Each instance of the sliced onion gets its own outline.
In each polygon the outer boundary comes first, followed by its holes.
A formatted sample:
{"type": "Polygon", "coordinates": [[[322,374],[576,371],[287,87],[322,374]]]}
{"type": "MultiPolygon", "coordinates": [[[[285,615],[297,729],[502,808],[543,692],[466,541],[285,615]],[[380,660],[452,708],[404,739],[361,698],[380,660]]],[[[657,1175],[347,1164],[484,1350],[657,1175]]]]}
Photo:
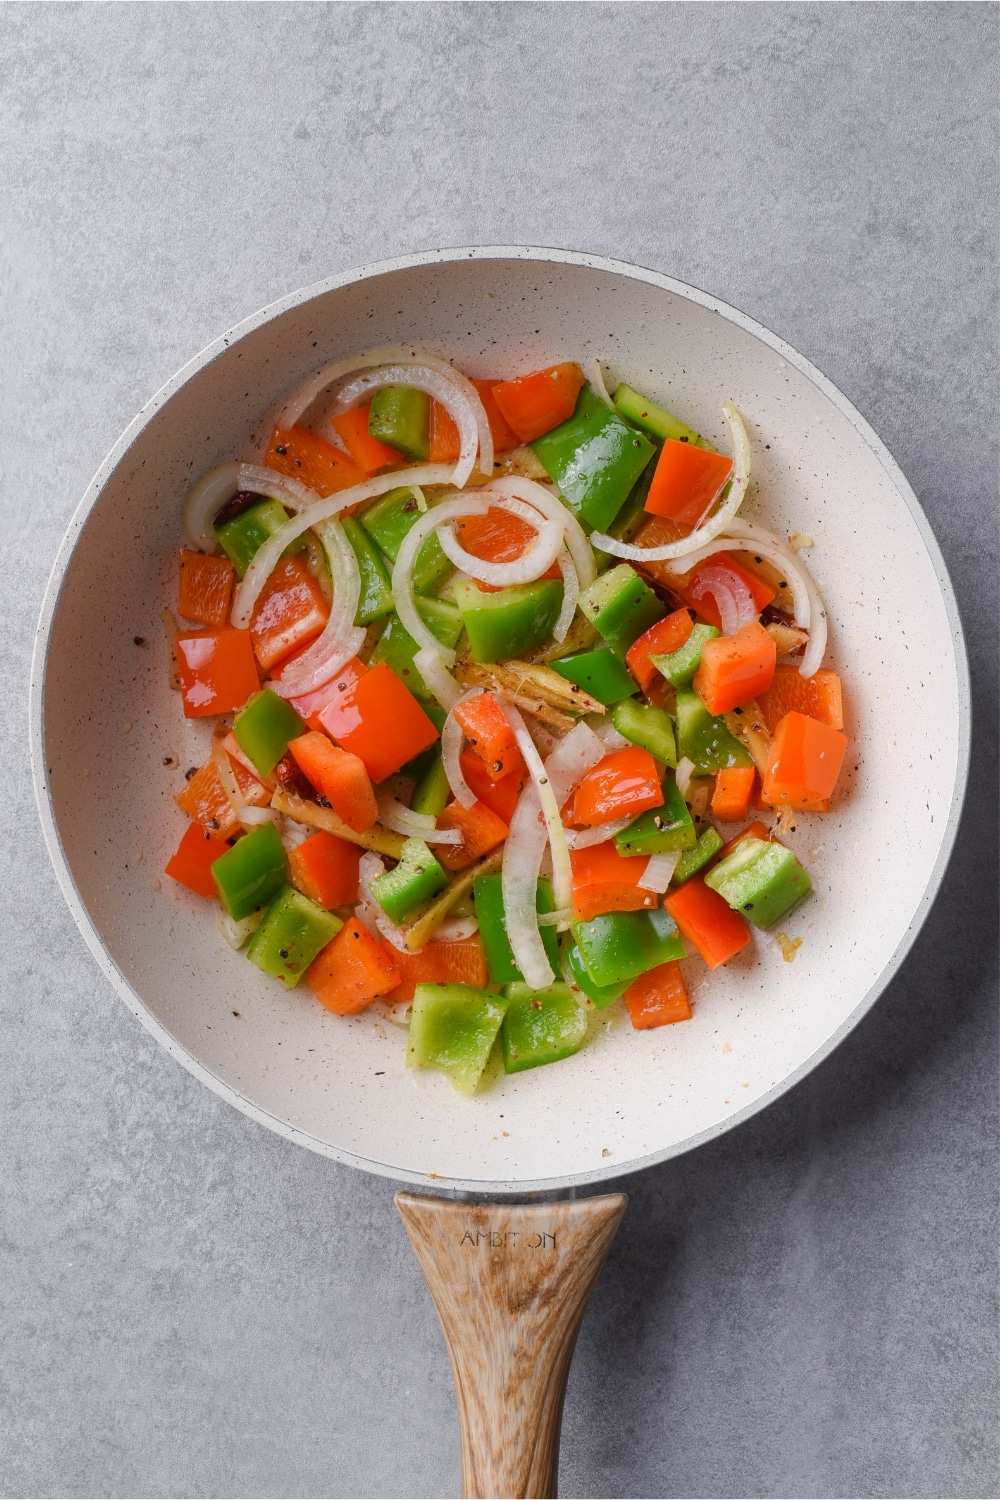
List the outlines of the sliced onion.
{"type": "Polygon", "coordinates": [[[564,909],[543,913],[538,913],[537,919],[539,927],[552,926],[561,927],[570,923],[572,919],[572,908],[562,908],[564,909]]]}
{"type": "Polygon", "coordinates": [[[680,850],[655,854],[650,857],[641,877],[637,883],[637,888],[661,894],[666,892],[681,857],[680,850]]]}
{"type": "Polygon", "coordinates": [[[586,722],[581,721],[560,741],[547,758],[545,767],[557,805],[562,809],[581,778],[603,760],[607,752],[601,740],[586,722]]]}
{"type": "Polygon", "coordinates": [[[274,682],[274,690],[281,696],[287,698],[310,692],[326,683],[362,648],[366,633],[363,627],[353,625],[361,594],[361,580],[357,558],[340,523],[329,519],[317,528],[328,554],[333,581],[333,598],[329,617],[322,633],[302,655],[283,669],[280,681],[274,682]]]}
{"type": "Polygon", "coordinates": [[[496,501],[493,508],[502,509],[527,521],[537,532],[536,538],[520,557],[506,562],[492,562],[478,557],[464,548],[456,535],[453,522],[438,526],[436,533],[442,549],[455,566],[474,579],[499,588],[534,582],[552,565],[563,546],[563,527],[555,521],[543,518],[535,508],[521,501],[504,497],[496,501]]]}
{"type": "Polygon", "coordinates": [[[486,501],[470,495],[464,495],[443,502],[422,515],[409,530],[400,547],[393,570],[391,583],[396,611],[403,625],[419,646],[435,651],[448,666],[454,665],[456,652],[440,643],[419,615],[413,598],[412,570],[425,538],[443,522],[459,516],[471,514],[484,514],[488,508],[486,501]]]}
{"type": "Polygon", "coordinates": [[[702,599],[709,595],[714,599],[719,612],[723,636],[733,637],[742,626],[754,622],[759,613],[752,594],[746,582],[731,568],[723,564],[713,564],[700,570],[696,579],[688,590],[692,598],[702,599]]]}
{"type": "Polygon", "coordinates": [[[590,384],[594,392],[603,403],[612,411],[616,410],[607,389],[600,360],[595,356],[591,362],[590,369],[590,384]]]}
{"type": "Polygon", "coordinates": [[[537,907],[537,889],[542,860],[547,844],[547,834],[536,787],[533,780],[526,786],[519,799],[512,818],[503,851],[501,887],[506,931],[516,963],[526,982],[536,989],[543,988],[552,982],[554,976],[539,930],[537,907]]]}
{"type": "Polygon", "coordinates": [[[682,797],[686,799],[690,791],[691,781],[696,769],[694,763],[687,757],[681,757],[678,762],[675,773],[676,783],[682,797]]]}
{"type": "Polygon", "coordinates": [[[454,715],[454,707],[483,693],[482,687],[476,687],[461,695],[449,711],[441,731],[442,761],[448,783],[453,795],[463,808],[470,809],[478,799],[469,786],[461,770],[460,757],[464,736],[464,732],[454,715]]]}
{"type": "Polygon", "coordinates": [[[553,784],[519,711],[497,694],[495,700],[500,706],[512,729],[538,794],[539,803],[546,826],[553,867],[553,884],[554,900],[556,908],[569,907],[572,903],[572,872],[567,843],[553,784]]]}
{"type": "Polygon", "coordinates": [[[202,476],[189,492],[184,508],[184,524],[187,537],[193,547],[207,554],[216,554],[220,549],[214,529],[214,519],[225,504],[240,489],[239,474],[241,466],[237,461],[220,465],[202,476]]]}
{"type": "Polygon", "coordinates": [[[442,708],[448,711],[462,698],[462,689],[444,664],[438,651],[422,646],[414,655],[414,665],[442,708]]]}
{"type": "Polygon", "coordinates": [[[563,578],[563,596],[560,612],[554,624],[552,632],[554,639],[560,643],[564,640],[574,619],[580,592],[578,572],[568,549],[564,544],[560,549],[557,559],[563,578]]]}
{"type": "Polygon", "coordinates": [[[597,576],[596,564],[590,543],[575,515],[553,491],[538,482],[521,476],[508,475],[497,479],[486,485],[478,493],[487,497],[497,494],[517,498],[533,506],[548,518],[558,521],[563,527],[567,546],[573,559],[581,588],[586,588],[597,576]]]}
{"type": "Polygon", "coordinates": [[[460,489],[465,485],[476,467],[478,452],[480,473],[488,477],[493,471],[493,444],[488,421],[479,394],[469,381],[450,369],[448,374],[425,365],[394,365],[359,375],[339,392],[334,405],[334,413],[347,411],[356,405],[370,392],[390,386],[408,385],[425,392],[447,410],[459,431],[460,453],[452,474],[451,482],[460,489]]]}
{"type": "Polygon", "coordinates": [[[242,462],[239,467],[239,489],[277,500],[297,513],[321,500],[321,496],[313,489],[292,477],[281,474],[269,467],[242,462]]]}
{"type": "Polygon", "coordinates": [[[819,589],[805,563],[788,545],[756,523],[738,520],[728,528],[731,536],[748,538],[753,544],[744,550],[758,552],[780,568],[791,587],[796,624],[811,634],[798,670],[803,677],[811,677],[821,666],[827,643],[828,625],[826,608],[819,589]],[[806,624],[801,621],[797,588],[804,589],[807,601],[808,616],[806,624]]]}
{"type": "Polygon", "coordinates": [[[720,508],[688,536],[675,542],[654,547],[643,547],[620,541],[605,534],[593,533],[590,539],[591,545],[614,556],[633,561],[644,562],[661,561],[688,556],[725,531],[735,516],[745,496],[750,472],[750,449],[746,431],[739,413],[731,402],[725,401],[721,409],[729,424],[734,452],[734,465],[729,496],[720,508]]]}
{"type": "Polygon", "coordinates": [[[240,789],[227,752],[222,741],[227,730],[213,734],[211,747],[214,766],[224,792],[236,817],[240,820],[248,805],[240,789]]]}
{"type": "Polygon", "coordinates": [[[463,841],[461,829],[437,829],[435,818],[428,814],[420,814],[405,806],[389,787],[381,787],[377,793],[379,816],[378,820],[384,827],[409,837],[419,838],[428,844],[459,844],[463,841]]]}
{"type": "Polygon", "coordinates": [[[435,931],[434,942],[451,943],[465,941],[479,930],[478,919],[473,915],[451,918],[441,923],[435,931]]]}
{"type": "Polygon", "coordinates": [[[615,728],[610,718],[593,714],[587,716],[585,721],[600,741],[604,749],[604,754],[610,754],[629,747],[633,744],[615,728]]]}
{"type": "Polygon", "coordinates": [[[576,850],[585,848],[608,841],[629,826],[635,820],[630,817],[616,819],[600,825],[577,830],[566,829],[566,841],[570,848],[576,850]]]}
{"type": "Polygon", "coordinates": [[[263,918],[263,911],[255,912],[240,920],[233,919],[220,904],[217,909],[216,920],[217,929],[230,947],[238,951],[259,926],[263,918]]]}

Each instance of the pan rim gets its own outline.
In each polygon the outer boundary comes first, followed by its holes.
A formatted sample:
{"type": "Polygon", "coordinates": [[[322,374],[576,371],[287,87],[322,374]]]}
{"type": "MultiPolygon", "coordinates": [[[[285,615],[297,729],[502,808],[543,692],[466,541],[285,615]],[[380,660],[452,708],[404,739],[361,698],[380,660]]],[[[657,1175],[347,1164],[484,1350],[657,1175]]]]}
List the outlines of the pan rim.
{"type": "Polygon", "coordinates": [[[218,1096],[279,1136],[343,1164],[439,1193],[446,1191],[508,1197],[573,1189],[606,1182],[683,1155],[732,1130],[780,1098],[824,1061],[868,1013],[905,961],[937,897],[954,848],[967,789],[971,750],[971,687],[966,646],[956,597],[941,550],[915,493],[884,442],[838,387],[802,355],[767,327],[721,299],[663,273],[608,257],[552,247],[490,245],[439,248],[367,264],[312,283],[265,306],[211,341],[167,381],[139,411],[103,459],[73,513],[56,554],[43,597],[30,670],[29,745],[34,791],[45,840],[60,888],[87,946],[129,1010],[168,1053],[218,1096]],[[242,338],[295,307],[340,288],[399,271],[465,260],[513,260],[574,266],[608,272],[666,290],[723,317],[779,354],[831,401],[869,448],[909,510],[931,562],[948,620],[955,663],[959,715],[955,779],[948,813],[931,873],[905,931],[890,958],[840,1026],[796,1068],[739,1111],[676,1144],[631,1159],[564,1176],[524,1180],[443,1178],[366,1157],[325,1142],[257,1105],[210,1071],[153,1016],[107,951],[75,884],[53,811],[45,765],[44,683],[51,630],[69,563],[79,535],[113,473],[161,407],[196,374],[242,338]]]}

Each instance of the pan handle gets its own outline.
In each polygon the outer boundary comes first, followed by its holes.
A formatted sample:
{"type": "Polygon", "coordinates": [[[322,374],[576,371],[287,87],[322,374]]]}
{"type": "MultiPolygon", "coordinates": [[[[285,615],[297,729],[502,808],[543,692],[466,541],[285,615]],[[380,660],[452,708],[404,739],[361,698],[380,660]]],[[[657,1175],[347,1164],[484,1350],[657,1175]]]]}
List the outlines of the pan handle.
{"type": "Polygon", "coordinates": [[[557,1495],[559,1440],[565,1390],[575,1342],[588,1300],[628,1202],[624,1194],[531,1204],[459,1201],[399,1192],[395,1200],[439,1314],[451,1362],[457,1398],[462,1454],[463,1497],[548,1497],[557,1495]]]}

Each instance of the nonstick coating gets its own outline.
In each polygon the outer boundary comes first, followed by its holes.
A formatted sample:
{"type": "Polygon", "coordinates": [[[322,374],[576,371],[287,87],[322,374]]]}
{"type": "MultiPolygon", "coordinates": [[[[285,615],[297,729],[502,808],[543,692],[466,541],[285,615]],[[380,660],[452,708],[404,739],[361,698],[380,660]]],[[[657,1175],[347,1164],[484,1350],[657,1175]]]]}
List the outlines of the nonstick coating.
{"type": "Polygon", "coordinates": [[[812,1069],[864,1015],[904,958],[938,888],[953,841],[966,778],[969,720],[967,670],[955,603],[941,557],[917,501],[890,456],[860,416],[829,383],[776,337],[715,299],[653,272],[563,251],[500,249],[440,252],[376,266],[311,287],[260,313],[207,348],[151,401],[113,449],[82,500],[57,559],[43,609],[33,675],[32,752],[41,817],[62,888],[93,954],[132,1011],[178,1060],[230,1102],[287,1137],[344,1162],[434,1188],[509,1194],[598,1181],[680,1153],[748,1118],[812,1069]],[[208,904],[161,875],[185,823],[172,801],[185,768],[206,758],[206,726],[185,723],[168,684],[159,610],[173,603],[184,494],[197,475],[234,455],[284,390],[326,361],[385,343],[406,343],[451,357],[471,376],[508,375],[564,359],[602,362],[726,447],[720,401],[734,398],[751,431],[756,488],[744,511],[779,533],[810,532],[816,544],[807,555],[832,616],[830,661],[845,679],[851,747],[832,815],[802,819],[790,841],[813,875],[815,894],[782,925],[803,943],[790,964],[769,936],[715,975],[692,962],[694,1021],[639,1034],[617,1013],[597,1018],[591,1043],[571,1060],[509,1078],[496,1076],[470,1101],[441,1077],[405,1071],[403,1031],[369,1012],[348,1020],[330,1017],[303,987],[289,994],[223,945],[208,904]]]}

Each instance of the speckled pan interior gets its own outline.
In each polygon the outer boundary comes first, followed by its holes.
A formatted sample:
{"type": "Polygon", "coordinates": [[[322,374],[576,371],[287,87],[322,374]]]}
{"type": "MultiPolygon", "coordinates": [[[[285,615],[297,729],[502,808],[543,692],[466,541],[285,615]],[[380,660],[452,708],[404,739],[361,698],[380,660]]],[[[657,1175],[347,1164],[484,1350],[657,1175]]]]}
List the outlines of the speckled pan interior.
{"type": "Polygon", "coordinates": [[[176,1058],[235,1105],[287,1136],[343,1161],[430,1186],[501,1192],[592,1181],[679,1153],[746,1118],[814,1066],[863,1015],[899,964],[937,889],[953,839],[967,764],[968,698],[964,653],[952,594],[939,554],[911,490],[874,434],[838,392],[774,336],[713,299],[656,274],[588,257],[545,251],[492,250],[430,254],[326,282],[263,312],[207,349],[141,412],[101,468],[75,517],[54,569],[40,628],[33,689],[32,744],[41,813],[58,875],[85,939],[131,1009],[176,1058]],[[832,814],[802,819],[791,841],[813,875],[815,894],[782,925],[803,942],[793,963],[784,962],[774,937],[758,935],[752,950],[714,975],[692,961],[693,1022],[638,1034],[617,1011],[596,1021],[590,1043],[570,1061],[508,1079],[496,1074],[472,1101],[458,1096],[444,1078],[405,1071],[403,1031],[369,1013],[345,1021],[328,1015],[303,987],[289,994],[223,945],[208,904],[160,875],[185,823],[173,802],[183,768],[205,758],[206,726],[186,724],[168,685],[159,610],[173,603],[184,494],[201,472],[236,454],[254,424],[284,390],[325,361],[386,342],[407,342],[453,358],[471,376],[510,375],[560,359],[600,357],[611,369],[725,445],[719,402],[733,397],[751,431],[755,484],[744,513],[779,532],[808,531],[816,541],[808,556],[833,622],[828,660],[844,675],[851,750],[832,814]]]}

